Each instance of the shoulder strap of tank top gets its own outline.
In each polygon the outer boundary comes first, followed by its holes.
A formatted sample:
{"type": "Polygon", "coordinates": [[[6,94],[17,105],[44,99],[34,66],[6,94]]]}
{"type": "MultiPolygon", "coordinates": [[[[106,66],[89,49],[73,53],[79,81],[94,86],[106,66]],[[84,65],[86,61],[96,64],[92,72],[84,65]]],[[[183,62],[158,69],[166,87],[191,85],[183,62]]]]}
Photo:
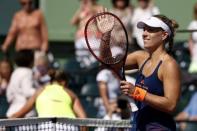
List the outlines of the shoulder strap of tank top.
{"type": "Polygon", "coordinates": [[[150,58],[149,56],[142,65],[140,69],[140,72],[142,72],[142,71],[144,67],[144,66],[150,58]]]}
{"type": "Polygon", "coordinates": [[[158,70],[161,64],[162,64],[162,60],[160,60],[160,61],[156,67],[154,73],[157,72],[158,72],[158,70]]]}

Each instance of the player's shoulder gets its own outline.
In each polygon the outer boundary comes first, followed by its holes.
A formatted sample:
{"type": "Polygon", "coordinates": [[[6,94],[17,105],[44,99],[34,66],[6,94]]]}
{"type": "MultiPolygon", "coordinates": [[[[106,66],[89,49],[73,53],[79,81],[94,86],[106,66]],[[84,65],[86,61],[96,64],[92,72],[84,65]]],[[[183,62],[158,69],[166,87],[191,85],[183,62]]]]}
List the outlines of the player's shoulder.
{"type": "Polygon", "coordinates": [[[136,53],[140,55],[144,54],[142,55],[148,55],[149,53],[147,51],[143,50],[138,50],[133,53],[136,53]]]}
{"type": "Polygon", "coordinates": [[[77,95],[70,89],[68,88],[70,87],[66,87],[65,89],[64,87],[64,91],[71,97],[72,101],[76,98],[77,98],[77,95]]]}
{"type": "Polygon", "coordinates": [[[176,61],[172,56],[168,55],[164,58],[164,65],[167,66],[174,66],[178,65],[176,61]]]}
{"type": "Polygon", "coordinates": [[[132,55],[137,59],[138,59],[142,60],[147,58],[148,56],[149,58],[149,53],[147,51],[141,50],[137,50],[139,51],[136,51],[130,54],[132,55]]]}
{"type": "Polygon", "coordinates": [[[165,68],[165,71],[169,72],[168,71],[170,72],[179,71],[179,66],[175,59],[171,56],[169,55],[167,55],[163,61],[163,65],[162,63],[163,67],[164,70],[165,68]]]}
{"type": "Polygon", "coordinates": [[[140,50],[133,52],[128,55],[127,57],[127,61],[130,61],[126,64],[134,65],[140,67],[141,64],[142,66],[142,64],[145,60],[149,58],[149,56],[150,56],[148,52],[143,50],[140,50]]]}

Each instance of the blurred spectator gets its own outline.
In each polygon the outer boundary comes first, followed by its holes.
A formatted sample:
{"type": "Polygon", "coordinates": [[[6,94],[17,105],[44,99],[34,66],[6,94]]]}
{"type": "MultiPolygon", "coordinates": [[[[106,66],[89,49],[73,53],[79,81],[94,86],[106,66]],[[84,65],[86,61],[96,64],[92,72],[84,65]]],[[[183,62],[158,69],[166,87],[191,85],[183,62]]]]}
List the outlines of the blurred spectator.
{"type": "MultiPolygon", "coordinates": [[[[195,93],[194,93],[189,103],[182,112],[179,113],[175,118],[175,120],[182,121],[197,121],[197,103],[196,105],[197,97],[197,92],[195,93]]],[[[195,123],[190,123],[182,122],[181,121],[180,126],[181,131],[196,131],[197,127],[197,124],[195,123]]]]}
{"type": "Polygon", "coordinates": [[[128,49],[132,49],[134,48],[130,46],[133,46],[131,45],[132,43],[132,26],[130,21],[131,21],[133,13],[133,9],[134,7],[130,4],[130,0],[112,0],[113,8],[112,7],[111,12],[118,16],[120,18],[124,25],[127,30],[129,43],[129,47],[131,47],[128,49]]]}
{"type": "Polygon", "coordinates": [[[87,67],[89,66],[96,61],[95,59],[90,53],[86,44],[84,34],[85,25],[89,18],[98,12],[102,7],[102,6],[97,4],[96,1],[97,0],[80,0],[80,6],[78,10],[76,12],[71,21],[71,24],[76,26],[77,28],[77,30],[75,36],[75,53],[77,60],[78,61],[80,62],[80,66],[83,67],[87,67]]]}
{"type": "MultiPolygon", "coordinates": [[[[6,96],[7,94],[7,99],[9,103],[9,108],[6,114],[7,116],[8,117],[12,116],[12,115],[23,107],[27,101],[29,97],[31,97],[35,92],[35,88],[33,88],[33,80],[32,69],[34,58],[33,51],[31,50],[21,50],[17,52],[16,55],[15,61],[17,66],[15,70],[13,72],[7,89],[6,96]]],[[[33,110],[26,115],[27,116],[33,116],[34,114],[33,110]]]]}
{"type": "Polygon", "coordinates": [[[155,6],[152,0],[136,0],[138,1],[138,5],[134,10],[133,17],[132,17],[133,33],[134,41],[138,47],[135,48],[141,49],[139,48],[144,48],[144,45],[142,37],[143,30],[138,29],[137,27],[137,23],[142,20],[145,19],[146,19],[152,16],[152,15],[156,15],[160,13],[158,7],[155,6]]]}
{"type": "Polygon", "coordinates": [[[9,83],[12,71],[13,71],[13,67],[11,62],[7,59],[2,59],[0,62],[0,101],[1,105],[0,112],[0,118],[5,118],[6,116],[6,112],[8,108],[8,106],[9,106],[7,101],[6,94],[7,87],[9,83]]]}
{"type": "Polygon", "coordinates": [[[130,119],[131,117],[131,113],[133,113],[129,110],[132,110],[129,104],[128,98],[124,95],[119,95],[121,96],[118,96],[116,103],[113,103],[115,108],[107,114],[105,115],[104,119],[109,120],[115,120],[130,119]]]}
{"type": "Polygon", "coordinates": [[[35,51],[35,61],[37,57],[40,54],[46,53],[48,50],[48,35],[47,28],[44,17],[41,11],[33,8],[33,0],[19,0],[20,3],[22,7],[22,9],[15,13],[14,17],[13,18],[11,26],[9,30],[9,32],[6,39],[1,47],[4,52],[6,52],[13,41],[16,39],[15,50],[18,51],[25,49],[30,49],[35,51]]]}
{"type": "MultiPolygon", "coordinates": [[[[109,69],[103,65],[102,64],[101,69],[98,73],[96,77],[96,82],[97,80],[100,96],[101,97],[100,99],[97,106],[98,106],[98,110],[97,117],[100,118],[108,118],[110,114],[113,114],[114,110],[116,113],[117,104],[119,96],[121,95],[120,86],[120,79],[115,72],[110,69],[109,69]]],[[[137,106],[136,106],[134,101],[132,98],[128,99],[128,97],[123,96],[123,97],[119,97],[121,98],[127,99],[128,102],[129,100],[129,105],[131,109],[132,112],[134,112],[138,110],[137,106]]],[[[135,83],[135,79],[127,75],[126,76],[126,80],[132,83],[135,83]]],[[[115,115],[116,117],[116,114],[115,115]]]]}
{"type": "MultiPolygon", "coordinates": [[[[190,35],[188,42],[189,44],[189,49],[191,57],[191,62],[189,68],[189,72],[192,73],[197,73],[197,32],[192,32],[190,35]]],[[[189,25],[188,29],[191,30],[196,30],[197,28],[197,3],[196,3],[193,8],[193,12],[194,18],[189,25]]]]}
{"type": "MultiPolygon", "coordinates": [[[[126,96],[125,98],[125,95],[122,95],[118,97],[116,102],[112,103],[114,104],[114,106],[113,110],[112,110],[105,115],[103,119],[108,120],[117,120],[130,119],[132,114],[131,113],[128,100],[126,96]]],[[[94,130],[96,131],[105,131],[108,129],[103,127],[99,127],[94,130]]]]}
{"type": "Polygon", "coordinates": [[[33,108],[34,104],[35,104],[37,112],[39,117],[63,117],[76,118],[74,117],[85,118],[86,114],[77,96],[69,89],[68,88],[68,80],[67,75],[64,71],[58,70],[52,74],[51,73],[51,77],[52,79],[51,84],[46,85],[45,87],[41,88],[31,97],[23,108],[19,111],[10,117],[23,117],[27,112],[33,108]]]}
{"type": "Polygon", "coordinates": [[[98,112],[97,117],[102,118],[107,114],[114,111],[115,106],[116,108],[116,104],[115,104],[117,99],[120,94],[120,84],[118,76],[112,71],[110,69],[104,68],[97,74],[96,81],[97,79],[100,95],[101,96],[100,105],[98,107],[98,112]]]}
{"type": "Polygon", "coordinates": [[[48,58],[46,55],[43,55],[38,57],[36,65],[34,65],[33,72],[34,87],[37,88],[42,87],[48,83],[49,83],[51,78],[50,77],[48,73],[50,67],[48,58]]]}

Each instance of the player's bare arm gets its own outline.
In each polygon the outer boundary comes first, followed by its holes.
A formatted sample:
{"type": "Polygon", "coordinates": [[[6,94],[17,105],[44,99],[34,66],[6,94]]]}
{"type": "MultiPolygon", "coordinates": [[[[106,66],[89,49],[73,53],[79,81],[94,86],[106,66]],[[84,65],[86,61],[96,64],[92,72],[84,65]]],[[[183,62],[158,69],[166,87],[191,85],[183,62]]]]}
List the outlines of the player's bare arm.
{"type": "Polygon", "coordinates": [[[161,69],[158,73],[164,84],[164,96],[160,96],[149,93],[147,93],[145,98],[145,102],[151,106],[160,110],[168,113],[172,113],[175,109],[180,95],[180,71],[176,61],[171,59],[166,61],[162,64],[161,69]]]}

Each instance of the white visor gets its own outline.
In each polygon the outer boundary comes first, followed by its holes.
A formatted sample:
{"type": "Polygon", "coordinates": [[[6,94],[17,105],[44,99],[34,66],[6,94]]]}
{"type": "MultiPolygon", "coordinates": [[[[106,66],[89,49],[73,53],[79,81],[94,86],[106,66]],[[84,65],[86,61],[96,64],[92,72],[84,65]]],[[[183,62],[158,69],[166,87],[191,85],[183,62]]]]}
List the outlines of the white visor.
{"type": "Polygon", "coordinates": [[[168,25],[163,22],[163,21],[156,17],[150,17],[150,18],[140,21],[137,23],[137,27],[140,29],[143,29],[146,25],[152,27],[157,27],[155,28],[160,27],[161,28],[168,33],[169,37],[171,35],[171,31],[168,25]]]}

